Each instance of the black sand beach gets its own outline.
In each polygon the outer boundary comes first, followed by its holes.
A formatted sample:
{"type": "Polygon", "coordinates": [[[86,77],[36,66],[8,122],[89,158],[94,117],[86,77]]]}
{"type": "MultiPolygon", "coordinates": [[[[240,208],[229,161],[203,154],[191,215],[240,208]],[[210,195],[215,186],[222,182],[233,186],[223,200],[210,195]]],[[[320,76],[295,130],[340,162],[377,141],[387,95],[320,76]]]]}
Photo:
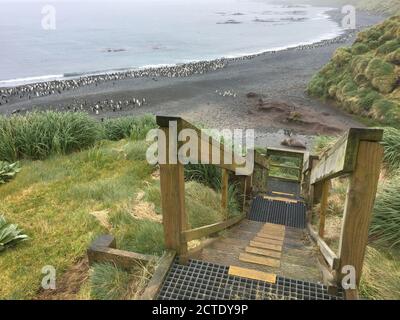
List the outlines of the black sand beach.
{"type": "MultiPolygon", "coordinates": [[[[42,96],[28,95],[18,95],[1,98],[0,113],[7,115],[35,110],[85,110],[98,119],[128,115],[138,115],[147,113],[167,115],[180,115],[191,121],[202,123],[211,128],[256,128],[257,145],[278,145],[286,137],[282,129],[289,129],[302,140],[308,144],[308,136],[318,134],[338,134],[349,127],[362,125],[330,104],[309,98],[305,92],[307,84],[311,78],[322,66],[328,62],[336,48],[350,44],[354,41],[355,31],[333,40],[321,43],[273,53],[266,53],[250,58],[218,61],[214,64],[205,64],[192,75],[185,76],[169,75],[164,71],[160,77],[156,71],[147,76],[95,82],[82,86],[78,85],[68,90],[62,90],[42,96]],[[201,74],[207,68],[213,70],[201,74]]],[[[377,23],[384,18],[363,12],[358,12],[357,19],[359,29],[377,23]]],[[[334,12],[331,17],[336,20],[342,19],[338,12],[334,12]]],[[[194,70],[180,70],[184,75],[194,70]]]]}

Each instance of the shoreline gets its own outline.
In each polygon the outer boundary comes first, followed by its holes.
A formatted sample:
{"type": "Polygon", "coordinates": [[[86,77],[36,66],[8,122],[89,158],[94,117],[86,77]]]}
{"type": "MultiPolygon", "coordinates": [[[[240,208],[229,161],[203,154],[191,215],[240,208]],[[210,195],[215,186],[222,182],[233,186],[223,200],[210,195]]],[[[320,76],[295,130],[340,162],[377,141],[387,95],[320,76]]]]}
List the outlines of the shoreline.
{"type": "MultiPolygon", "coordinates": [[[[29,92],[20,92],[6,103],[0,104],[0,114],[9,115],[34,111],[52,110],[57,111],[83,111],[98,119],[131,115],[153,114],[182,116],[196,123],[201,123],[211,128],[256,129],[257,145],[279,146],[281,141],[286,138],[288,130],[305,142],[308,149],[310,145],[308,136],[319,134],[339,134],[350,127],[358,127],[363,126],[350,115],[334,107],[329,103],[310,98],[305,93],[307,85],[312,76],[329,61],[333,53],[339,47],[352,44],[357,30],[353,30],[333,39],[279,51],[218,61],[217,70],[209,70],[213,64],[203,62],[199,69],[196,65],[183,65],[180,70],[164,68],[161,75],[148,73],[141,77],[111,79],[99,76],[100,81],[95,83],[88,78],[66,82],[56,82],[62,86],[69,85],[65,90],[43,86],[44,95],[29,97],[29,92]],[[293,112],[302,114],[300,121],[294,121],[290,118],[293,112]],[[80,84],[87,81],[84,86],[80,84]]],[[[382,21],[385,17],[366,15],[360,15],[358,29],[382,21]]]]}
{"type": "MultiPolygon", "coordinates": [[[[151,66],[144,66],[135,68],[131,67],[116,69],[82,72],[70,72],[62,74],[50,75],[33,76],[21,78],[0,80],[0,95],[7,95],[6,91],[43,84],[49,86],[56,85],[60,82],[72,82],[87,79],[93,83],[104,81],[123,80],[121,79],[154,76],[152,77],[166,76],[170,73],[175,74],[179,77],[183,77],[195,74],[201,74],[223,68],[229,63],[239,60],[247,60],[263,55],[280,53],[289,50],[302,50],[312,48],[316,46],[346,41],[349,36],[358,31],[360,27],[353,30],[346,30],[342,29],[340,34],[337,34],[332,37],[325,37],[328,35],[323,35],[314,40],[306,41],[296,44],[275,48],[261,49],[259,52],[238,54],[237,56],[225,56],[218,58],[207,60],[196,60],[172,64],[163,64],[151,66]],[[22,83],[8,86],[2,83],[18,82],[22,83]],[[189,72],[184,72],[178,69],[185,69],[189,67],[189,72]]],[[[337,8],[328,8],[323,14],[329,19],[340,25],[340,20],[337,8]]],[[[85,81],[81,84],[85,86],[85,81]]]]}

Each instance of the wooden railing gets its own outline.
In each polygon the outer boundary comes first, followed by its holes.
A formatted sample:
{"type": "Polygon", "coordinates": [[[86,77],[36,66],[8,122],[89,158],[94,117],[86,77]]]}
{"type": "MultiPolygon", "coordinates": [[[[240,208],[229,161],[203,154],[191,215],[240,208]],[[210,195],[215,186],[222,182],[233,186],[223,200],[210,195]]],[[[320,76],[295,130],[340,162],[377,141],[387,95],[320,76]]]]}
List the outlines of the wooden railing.
{"type": "MultiPolygon", "coordinates": [[[[379,142],[382,140],[383,130],[371,129],[352,128],[338,140],[336,144],[319,157],[311,156],[305,163],[303,167],[303,190],[311,209],[316,202],[320,203],[318,231],[314,230],[311,224],[312,216],[312,210],[308,213],[308,230],[318,245],[324,260],[323,263],[327,269],[324,273],[331,275],[329,281],[340,283],[343,277],[343,266],[350,266],[354,268],[357,288],[360,281],[363,263],[368,237],[368,231],[374,203],[383,155],[383,148],[379,142]],[[338,177],[349,177],[349,183],[346,198],[339,244],[339,249],[337,254],[330,248],[324,240],[325,218],[327,210],[331,179],[338,177]]],[[[357,290],[350,290],[346,291],[346,298],[357,298],[357,290]]]]}
{"type": "Polygon", "coordinates": [[[270,170],[269,175],[271,177],[277,177],[281,179],[284,179],[297,181],[301,181],[302,177],[302,173],[304,158],[306,153],[302,151],[298,151],[285,149],[273,148],[267,148],[266,156],[268,160],[269,168],[276,168],[279,170],[287,170],[296,172],[295,178],[288,177],[286,178],[281,175],[274,175],[270,170]],[[277,162],[273,160],[273,157],[281,158],[286,158],[291,159],[296,162],[298,162],[298,165],[286,165],[279,161],[277,162]]]}
{"type": "Polygon", "coordinates": [[[177,140],[178,135],[184,129],[191,129],[195,132],[199,142],[198,149],[196,155],[185,154],[190,160],[196,161],[200,159],[202,164],[216,165],[222,169],[221,194],[221,210],[224,212],[225,220],[214,224],[194,229],[189,229],[187,216],[185,209],[185,189],[184,166],[180,161],[170,161],[170,157],[178,157],[178,155],[166,151],[166,163],[160,163],[160,179],[163,221],[165,242],[166,249],[175,250],[179,256],[182,263],[185,262],[188,256],[188,242],[193,240],[200,239],[216,233],[230,227],[239,222],[245,217],[245,209],[247,202],[250,198],[252,189],[252,177],[255,170],[261,171],[262,172],[268,170],[268,165],[265,157],[253,150],[246,152],[254,152],[254,159],[255,169],[250,171],[244,168],[241,161],[235,163],[235,159],[239,159],[243,160],[240,155],[233,156],[231,152],[223,144],[207,135],[201,130],[187,121],[179,117],[169,117],[157,116],[156,121],[161,130],[165,133],[166,141],[158,140],[159,146],[159,153],[161,149],[168,150],[171,143],[176,144],[178,150],[185,143],[177,140]],[[241,187],[241,191],[243,196],[242,215],[228,219],[228,197],[229,183],[233,180],[237,181],[241,187]],[[176,132],[171,132],[170,125],[171,122],[177,123],[176,132]],[[219,155],[219,163],[214,163],[214,155],[219,155]],[[238,169],[242,174],[233,176],[238,169]],[[161,144],[165,142],[166,146],[161,144]],[[225,161],[229,159],[232,161],[225,161]]]}

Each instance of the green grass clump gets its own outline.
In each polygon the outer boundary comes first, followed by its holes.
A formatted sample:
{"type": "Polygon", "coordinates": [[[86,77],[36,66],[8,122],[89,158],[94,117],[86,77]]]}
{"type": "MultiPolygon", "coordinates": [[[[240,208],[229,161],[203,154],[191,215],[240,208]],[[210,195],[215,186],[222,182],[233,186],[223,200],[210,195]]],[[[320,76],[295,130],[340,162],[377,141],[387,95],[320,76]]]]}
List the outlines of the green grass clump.
{"type": "Polygon", "coordinates": [[[400,169],[400,130],[395,128],[390,127],[386,127],[384,130],[384,134],[382,143],[384,147],[384,162],[388,169],[392,171],[400,169]]]}
{"type": "Polygon", "coordinates": [[[367,299],[380,300],[400,300],[400,257],[398,252],[392,252],[380,247],[374,247],[368,246],[367,249],[359,291],[361,296],[367,299]]]}
{"type": "Polygon", "coordinates": [[[131,138],[135,140],[142,140],[146,138],[148,131],[156,127],[155,117],[151,115],[144,115],[146,116],[138,117],[130,116],[112,119],[108,119],[104,121],[105,135],[106,139],[115,141],[120,140],[126,138],[131,138]]]}
{"type": "Polygon", "coordinates": [[[377,243],[392,247],[400,247],[400,227],[399,229],[400,221],[400,175],[397,175],[389,181],[380,185],[377,195],[374,207],[370,231],[371,238],[377,243]]]}
{"type": "Polygon", "coordinates": [[[30,113],[24,116],[12,116],[8,118],[0,116],[0,159],[11,162],[22,158],[35,159],[43,159],[53,154],[64,154],[83,149],[93,145],[97,141],[101,138],[101,127],[98,122],[84,113],[61,113],[49,111],[30,113]]]}
{"type": "Polygon", "coordinates": [[[215,190],[219,190],[221,187],[221,169],[213,165],[199,164],[189,164],[185,166],[185,179],[188,181],[196,181],[204,184],[214,189],[215,190]]]}
{"type": "Polygon", "coordinates": [[[394,16],[381,23],[358,34],[356,42],[349,48],[339,48],[334,54],[330,62],[323,67],[311,80],[308,86],[308,94],[324,99],[333,99],[346,111],[382,124],[398,126],[400,122],[400,97],[397,90],[399,82],[400,44],[399,38],[400,34],[400,16],[394,16]]]}
{"type": "Polygon", "coordinates": [[[91,283],[91,298],[98,300],[120,300],[126,298],[129,290],[130,280],[130,276],[129,272],[121,269],[110,263],[103,263],[99,264],[95,264],[93,267],[92,274],[90,279],[91,283]]]}

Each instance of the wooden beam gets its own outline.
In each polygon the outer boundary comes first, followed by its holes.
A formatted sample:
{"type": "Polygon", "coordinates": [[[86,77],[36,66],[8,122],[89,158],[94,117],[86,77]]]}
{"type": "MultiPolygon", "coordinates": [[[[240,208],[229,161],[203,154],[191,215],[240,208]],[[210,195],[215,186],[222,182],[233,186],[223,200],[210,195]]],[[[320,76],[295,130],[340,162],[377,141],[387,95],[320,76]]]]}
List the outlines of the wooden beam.
{"type": "Polygon", "coordinates": [[[170,121],[175,121],[179,124],[178,133],[184,129],[190,129],[197,133],[196,134],[198,139],[198,148],[196,157],[191,158],[189,154],[185,156],[195,163],[195,161],[203,163],[207,162],[221,168],[234,172],[239,169],[243,175],[250,175],[253,173],[249,171],[244,172],[245,166],[239,163],[245,163],[246,157],[238,154],[234,155],[231,147],[220,142],[206,134],[194,125],[187,121],[179,117],[161,116],[156,116],[156,121],[160,128],[168,128],[170,121]],[[213,163],[213,154],[218,155],[219,157],[219,163],[213,163]],[[235,159],[239,159],[238,163],[235,163],[235,159]]]}
{"type": "Polygon", "coordinates": [[[347,194],[345,205],[342,228],[339,246],[340,270],[345,266],[354,266],[356,273],[356,284],[358,287],[361,277],[364,257],[368,239],[368,232],[372,214],[383,156],[383,146],[376,142],[361,141],[358,150],[356,164],[356,168],[350,179],[347,194]]]}
{"type": "Polygon", "coordinates": [[[222,169],[222,173],[221,190],[221,206],[223,211],[225,215],[225,217],[227,216],[228,206],[228,200],[229,178],[229,174],[228,170],[224,169],[222,169]]]}
{"type": "Polygon", "coordinates": [[[96,247],[94,248],[89,248],[87,252],[90,264],[97,263],[103,263],[105,262],[112,263],[122,268],[128,269],[134,267],[143,265],[150,261],[155,259],[155,257],[150,255],[146,255],[128,251],[120,250],[112,248],[104,247],[96,247]]]}
{"type": "Polygon", "coordinates": [[[154,273],[147,286],[141,297],[141,300],[155,300],[160,290],[170,268],[174,261],[176,254],[174,250],[165,252],[156,268],[154,273]]]}
{"type": "Polygon", "coordinates": [[[274,155],[279,156],[290,157],[299,158],[303,158],[306,151],[289,149],[277,148],[268,147],[267,150],[267,156],[274,155]]]}
{"type": "Polygon", "coordinates": [[[328,208],[328,200],[330,187],[331,183],[330,180],[327,180],[323,182],[322,191],[322,196],[320,205],[319,224],[319,236],[324,239],[325,224],[327,208],[328,208]]]}
{"type": "Polygon", "coordinates": [[[332,250],[326,243],[324,240],[319,237],[317,232],[315,231],[311,225],[312,224],[308,224],[307,227],[309,233],[313,239],[317,244],[319,247],[321,253],[327,263],[332,270],[336,270],[339,266],[340,262],[340,260],[337,256],[332,250]]]}
{"type": "MultiPolygon", "coordinates": [[[[167,164],[160,164],[160,176],[161,198],[162,212],[164,231],[165,245],[167,249],[176,251],[180,255],[184,256],[187,252],[187,243],[181,240],[181,233],[187,229],[187,218],[185,210],[185,202],[184,167],[178,160],[176,164],[170,163],[169,152],[167,151],[167,164]]],[[[166,138],[167,146],[159,146],[159,150],[166,147],[166,151],[169,150],[170,139],[169,138],[170,133],[168,128],[160,128],[165,132],[166,138]]]]}
{"type": "Polygon", "coordinates": [[[358,148],[360,141],[365,141],[378,142],[382,140],[383,134],[383,130],[379,129],[352,128],[337,141],[335,145],[320,156],[320,161],[312,171],[311,176],[311,184],[315,184],[315,183],[323,180],[330,179],[353,172],[355,168],[358,148]]]}
{"type": "Polygon", "coordinates": [[[200,239],[209,235],[212,234],[219,232],[232,226],[238,223],[244,219],[245,218],[244,214],[239,216],[235,217],[228,220],[205,226],[194,229],[189,230],[185,230],[182,234],[182,239],[184,242],[188,242],[194,240],[200,239]]]}

